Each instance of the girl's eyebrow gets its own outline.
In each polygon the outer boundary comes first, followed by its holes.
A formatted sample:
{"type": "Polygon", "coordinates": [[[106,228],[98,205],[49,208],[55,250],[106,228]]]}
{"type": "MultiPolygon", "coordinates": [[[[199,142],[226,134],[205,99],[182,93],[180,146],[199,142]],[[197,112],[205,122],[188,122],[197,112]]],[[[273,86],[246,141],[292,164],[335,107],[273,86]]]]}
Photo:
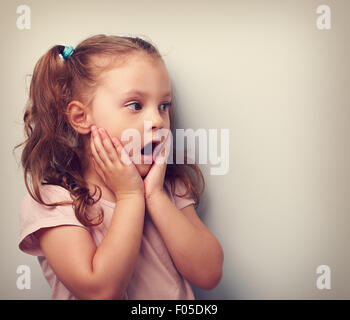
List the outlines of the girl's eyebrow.
{"type": "MultiPolygon", "coordinates": [[[[124,93],[123,95],[127,96],[130,95],[148,96],[150,95],[146,92],[139,90],[135,89],[131,89],[133,90],[130,90],[124,93]]],[[[172,96],[171,92],[167,92],[161,97],[163,98],[170,97],[172,96]]]]}

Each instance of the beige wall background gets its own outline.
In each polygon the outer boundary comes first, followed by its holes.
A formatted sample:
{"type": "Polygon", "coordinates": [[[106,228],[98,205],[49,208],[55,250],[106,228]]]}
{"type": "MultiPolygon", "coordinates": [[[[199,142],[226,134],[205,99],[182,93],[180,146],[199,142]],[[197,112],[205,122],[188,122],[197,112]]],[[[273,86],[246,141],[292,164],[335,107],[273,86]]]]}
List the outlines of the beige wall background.
{"type": "Polygon", "coordinates": [[[158,46],[169,69],[177,101],[177,123],[180,128],[230,129],[229,172],[223,176],[210,175],[210,164],[202,166],[207,186],[198,214],[221,242],[225,255],[223,279],[215,289],[208,291],[194,287],[196,299],[350,299],[350,270],[349,247],[350,235],[349,112],[350,2],[346,0],[224,1],[165,0],[81,1],[1,1],[0,35],[2,40],[0,56],[1,74],[1,186],[0,299],[50,299],[50,289],[35,258],[18,250],[20,202],[26,193],[22,170],[19,165],[20,151],[13,157],[12,148],[24,139],[22,119],[27,95],[26,75],[31,73],[38,58],[54,44],[75,45],[87,37],[97,33],[146,36],[158,46]],[[18,290],[16,286],[17,266],[25,264],[31,268],[31,289],[18,290]],[[31,8],[31,29],[22,31],[16,27],[17,7],[24,4],[31,8]],[[331,8],[331,30],[318,30],[316,8],[323,3],[331,8]],[[316,286],[318,265],[328,265],[331,270],[331,289],[319,290],[316,286]]]}

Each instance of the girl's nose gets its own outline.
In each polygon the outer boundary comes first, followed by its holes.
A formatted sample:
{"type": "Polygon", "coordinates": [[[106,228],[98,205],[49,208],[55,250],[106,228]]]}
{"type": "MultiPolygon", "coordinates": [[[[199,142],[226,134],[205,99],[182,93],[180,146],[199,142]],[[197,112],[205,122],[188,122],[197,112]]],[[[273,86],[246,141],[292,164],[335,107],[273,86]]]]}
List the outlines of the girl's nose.
{"type": "Polygon", "coordinates": [[[152,129],[158,129],[163,128],[164,124],[164,120],[162,116],[159,111],[160,110],[152,110],[152,111],[149,117],[149,121],[153,122],[152,123],[152,129]]]}

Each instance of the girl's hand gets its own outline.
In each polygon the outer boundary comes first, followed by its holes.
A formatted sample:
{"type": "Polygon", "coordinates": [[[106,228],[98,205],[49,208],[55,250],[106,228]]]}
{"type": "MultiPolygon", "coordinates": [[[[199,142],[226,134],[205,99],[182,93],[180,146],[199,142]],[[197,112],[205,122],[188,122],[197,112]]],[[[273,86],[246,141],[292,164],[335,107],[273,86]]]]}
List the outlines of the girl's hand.
{"type": "Polygon", "coordinates": [[[165,175],[167,164],[166,160],[169,153],[170,143],[169,134],[165,139],[163,143],[159,147],[159,151],[155,157],[155,160],[149,172],[144,180],[145,195],[146,201],[158,194],[164,192],[163,188],[165,175]]]}
{"type": "Polygon", "coordinates": [[[140,195],[144,196],[144,187],[142,179],[134,164],[118,139],[116,138],[111,139],[106,131],[102,127],[97,130],[96,126],[92,126],[91,144],[91,148],[93,159],[94,168],[101,177],[106,185],[115,195],[118,200],[140,195]],[[130,160],[127,165],[122,159],[122,154],[130,160]]]}

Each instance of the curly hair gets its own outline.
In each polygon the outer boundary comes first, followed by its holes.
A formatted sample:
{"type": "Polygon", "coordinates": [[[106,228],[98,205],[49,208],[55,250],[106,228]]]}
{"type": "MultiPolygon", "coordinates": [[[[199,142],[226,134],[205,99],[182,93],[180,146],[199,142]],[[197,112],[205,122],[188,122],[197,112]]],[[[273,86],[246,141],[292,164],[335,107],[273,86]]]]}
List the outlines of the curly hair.
{"type": "MultiPolygon", "coordinates": [[[[23,117],[25,136],[26,140],[13,148],[24,146],[21,156],[21,164],[23,168],[26,188],[33,199],[41,204],[48,206],[72,205],[77,218],[84,226],[95,226],[103,222],[103,209],[96,223],[92,223],[92,219],[88,218],[87,209],[99,200],[102,195],[100,187],[96,186],[94,193],[90,194],[88,186],[83,177],[84,145],[83,136],[73,129],[68,120],[66,108],[70,101],[79,100],[89,105],[98,84],[99,76],[117,61],[121,61],[134,53],[143,52],[154,58],[162,59],[161,55],[155,45],[141,38],[99,34],[88,38],[80,43],[74,50],[74,54],[68,59],[63,59],[61,54],[65,46],[57,45],[50,48],[36,63],[31,80],[28,99],[23,117]],[[69,191],[72,202],[66,201],[51,203],[45,203],[41,196],[39,187],[44,184],[58,185],[69,191]],[[95,57],[105,58],[106,63],[97,65],[95,57]],[[100,197],[94,199],[98,188],[100,197]],[[32,192],[29,185],[29,177],[34,191],[32,192]]],[[[204,178],[197,164],[187,163],[186,152],[184,164],[167,164],[165,180],[170,182],[171,192],[175,192],[175,179],[179,179],[186,185],[186,193],[178,196],[183,197],[191,194],[194,198],[197,207],[204,188],[204,178]]],[[[171,108],[170,119],[174,118],[174,113],[171,108]]],[[[172,153],[176,156],[175,147],[172,153]]],[[[173,124],[171,119],[171,129],[173,124]]]]}

